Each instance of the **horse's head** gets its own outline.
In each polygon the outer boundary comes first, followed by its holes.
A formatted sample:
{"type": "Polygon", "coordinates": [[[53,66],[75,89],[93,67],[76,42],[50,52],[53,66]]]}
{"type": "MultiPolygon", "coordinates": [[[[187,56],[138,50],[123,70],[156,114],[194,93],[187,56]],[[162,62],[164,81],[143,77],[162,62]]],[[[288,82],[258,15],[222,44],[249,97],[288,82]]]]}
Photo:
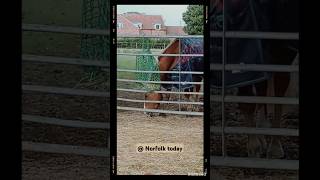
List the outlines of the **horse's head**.
{"type": "MultiPolygon", "coordinates": [[[[161,101],[162,99],[162,95],[159,93],[151,92],[149,92],[145,94],[145,100],[150,101],[161,101]]],[[[144,104],[144,109],[158,109],[160,107],[160,103],[146,102],[144,104]]],[[[159,115],[159,113],[151,112],[146,112],[146,114],[151,115],[149,116],[159,115]]]]}

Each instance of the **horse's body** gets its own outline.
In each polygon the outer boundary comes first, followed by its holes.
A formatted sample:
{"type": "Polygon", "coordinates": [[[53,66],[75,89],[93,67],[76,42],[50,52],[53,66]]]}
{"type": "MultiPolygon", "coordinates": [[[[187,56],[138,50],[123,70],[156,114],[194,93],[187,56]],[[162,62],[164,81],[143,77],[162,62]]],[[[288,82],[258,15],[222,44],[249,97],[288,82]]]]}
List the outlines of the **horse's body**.
{"type": "MultiPolygon", "coordinates": [[[[286,1],[284,0],[263,0],[259,1],[251,0],[231,0],[226,2],[228,8],[226,12],[226,30],[244,31],[299,32],[297,20],[290,21],[290,13],[294,12],[296,16],[298,11],[297,0],[286,1]],[[257,19],[253,22],[253,15],[257,19]]],[[[226,47],[227,51],[227,55],[226,63],[233,63],[235,64],[243,62],[255,64],[282,64],[287,65],[291,64],[297,55],[297,51],[290,50],[293,48],[298,50],[298,44],[292,41],[286,40],[277,41],[238,39],[228,39],[226,47]]],[[[289,85],[290,77],[290,73],[274,73],[270,74],[262,73],[249,73],[232,74],[232,72],[226,72],[225,81],[226,88],[238,87],[238,96],[284,96],[289,85]]],[[[261,104],[255,104],[239,103],[239,109],[247,122],[249,127],[271,127],[276,128],[280,127],[280,122],[282,110],[282,105],[275,105],[269,106],[261,104]],[[273,117],[270,122],[266,115],[272,111],[273,117]]],[[[278,136],[273,136],[268,146],[264,136],[252,135],[248,135],[248,155],[258,157],[265,155],[270,158],[280,158],[285,156],[278,136]]],[[[223,22],[222,16],[223,4],[223,0],[211,0],[212,9],[210,11],[211,24],[210,30],[222,31],[223,22]]],[[[210,63],[221,63],[222,42],[216,38],[210,44],[210,63]]],[[[172,69],[178,61],[173,57],[159,57],[159,63],[160,71],[167,71],[172,69]]],[[[215,88],[221,88],[222,85],[220,72],[213,72],[211,78],[211,85],[215,88]]],[[[177,40],[164,50],[164,53],[175,54],[179,53],[177,40]]],[[[148,93],[145,99],[152,100],[159,100],[162,96],[155,93],[148,93]]],[[[154,109],[160,107],[154,103],[147,104],[146,108],[154,109]]],[[[167,81],[166,74],[160,74],[161,81],[167,81]]],[[[196,84],[195,91],[199,92],[200,86],[196,84]]],[[[195,83],[203,79],[201,78],[194,78],[195,83]]]]}
{"type": "MultiPolygon", "coordinates": [[[[160,56],[158,59],[159,71],[169,71],[173,70],[177,71],[178,67],[183,71],[187,71],[183,67],[184,65],[191,68],[187,70],[194,71],[203,72],[203,57],[186,57],[182,58],[170,56],[160,56]]],[[[173,85],[164,83],[162,86],[165,90],[169,91],[175,88],[185,92],[199,92],[202,85],[194,85],[186,84],[179,88],[179,84],[173,85]]],[[[176,39],[172,41],[162,53],[163,54],[183,54],[181,50],[183,46],[182,45],[184,40],[191,40],[187,39],[179,40],[181,39],[176,39]]],[[[162,100],[166,94],[163,94],[151,92],[152,93],[146,93],[145,99],[150,100],[162,100]]],[[[192,49],[200,48],[203,52],[203,44],[199,45],[198,43],[203,43],[203,38],[196,41],[198,45],[190,43],[191,47],[189,53],[196,54],[200,52],[192,49]]],[[[203,78],[203,75],[195,74],[189,75],[184,79],[186,82],[189,76],[189,82],[201,82],[203,78]]],[[[177,78],[177,74],[160,73],[160,81],[172,81],[174,74],[177,78]]],[[[156,109],[161,105],[158,103],[145,103],[144,107],[148,109],[156,109]]],[[[197,101],[198,95],[185,94],[184,97],[192,101],[197,101]]],[[[149,113],[147,114],[151,115],[154,113],[149,113]]],[[[170,95],[168,93],[167,97],[170,95]]],[[[191,107],[193,106],[188,106],[191,107]]]]}

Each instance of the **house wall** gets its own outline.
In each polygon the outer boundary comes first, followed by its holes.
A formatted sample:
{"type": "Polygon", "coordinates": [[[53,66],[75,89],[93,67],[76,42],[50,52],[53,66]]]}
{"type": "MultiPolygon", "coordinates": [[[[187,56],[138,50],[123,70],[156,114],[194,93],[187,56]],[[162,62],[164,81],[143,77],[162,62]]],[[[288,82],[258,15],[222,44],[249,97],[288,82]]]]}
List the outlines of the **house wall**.
{"type": "Polygon", "coordinates": [[[129,21],[122,16],[118,16],[117,21],[117,23],[121,23],[123,24],[123,28],[117,28],[117,34],[126,35],[139,35],[139,30],[129,21]]]}
{"type": "Polygon", "coordinates": [[[140,31],[140,35],[152,35],[161,36],[165,36],[166,34],[166,30],[160,30],[148,29],[144,29],[140,31]]]}

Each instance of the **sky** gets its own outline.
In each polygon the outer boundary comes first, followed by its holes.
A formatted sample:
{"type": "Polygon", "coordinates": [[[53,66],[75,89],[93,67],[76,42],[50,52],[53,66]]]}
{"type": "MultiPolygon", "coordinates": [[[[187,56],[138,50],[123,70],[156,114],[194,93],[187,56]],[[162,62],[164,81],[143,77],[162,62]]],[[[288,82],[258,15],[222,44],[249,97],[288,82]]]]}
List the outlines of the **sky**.
{"type": "Polygon", "coordinates": [[[186,25],[182,18],[182,14],[187,10],[187,5],[118,5],[117,8],[117,13],[120,14],[127,12],[136,12],[145,13],[148,15],[162,15],[165,25],[172,26],[182,26],[186,25]]]}

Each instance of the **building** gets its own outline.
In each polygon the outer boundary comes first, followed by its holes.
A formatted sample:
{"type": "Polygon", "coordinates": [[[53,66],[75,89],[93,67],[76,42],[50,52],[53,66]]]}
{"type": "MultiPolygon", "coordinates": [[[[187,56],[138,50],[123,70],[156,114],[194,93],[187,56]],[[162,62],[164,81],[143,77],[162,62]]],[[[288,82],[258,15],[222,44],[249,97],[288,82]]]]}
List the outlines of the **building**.
{"type": "Polygon", "coordinates": [[[118,35],[129,36],[134,36],[134,35],[138,36],[149,35],[160,36],[181,35],[186,35],[186,34],[183,29],[183,26],[166,26],[161,15],[147,15],[143,13],[133,12],[127,12],[129,13],[119,14],[117,16],[117,33],[118,35]]]}

